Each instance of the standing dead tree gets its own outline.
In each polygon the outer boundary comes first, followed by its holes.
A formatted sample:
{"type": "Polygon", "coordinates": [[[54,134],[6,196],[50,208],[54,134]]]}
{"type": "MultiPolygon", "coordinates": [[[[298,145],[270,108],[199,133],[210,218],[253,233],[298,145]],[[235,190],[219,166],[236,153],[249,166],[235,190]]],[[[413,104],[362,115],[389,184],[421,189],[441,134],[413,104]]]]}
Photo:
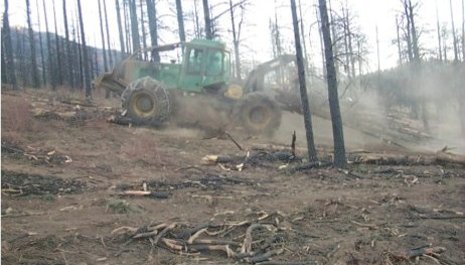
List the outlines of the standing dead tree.
{"type": "Polygon", "coordinates": [[[104,15],[105,19],[106,36],[107,44],[107,48],[109,63],[109,67],[110,69],[113,65],[113,58],[111,44],[109,30],[108,17],[106,4],[106,0],[102,0],[103,4],[104,15]]]}
{"type": "Polygon", "coordinates": [[[186,40],[184,24],[184,18],[183,13],[182,4],[181,0],[176,0],[176,12],[178,25],[179,37],[180,42],[185,42],[186,40]]]}
{"type": "Polygon", "coordinates": [[[205,35],[206,39],[213,39],[214,35],[213,37],[212,22],[210,16],[210,7],[208,1],[209,0],[202,0],[203,6],[204,15],[205,31],[205,35]]]}
{"type": "Polygon", "coordinates": [[[103,56],[104,70],[105,72],[108,71],[108,66],[107,55],[105,45],[106,45],[105,38],[103,21],[102,17],[102,13],[101,0],[97,0],[98,4],[99,21],[100,25],[100,29],[102,45],[103,56]]]}
{"type": "Polygon", "coordinates": [[[120,9],[119,0],[115,0],[116,13],[117,17],[117,21],[119,36],[120,44],[120,48],[122,56],[124,56],[125,50],[125,44],[123,32],[121,16],[120,9]]]}
{"type": "MultiPolygon", "coordinates": [[[[152,0],[146,0],[148,17],[151,42],[151,46],[154,47],[158,46],[158,31],[157,16],[155,2],[152,0]]],[[[152,59],[154,62],[159,63],[160,61],[160,56],[158,50],[153,50],[151,56],[152,54],[152,59]]]]}
{"type": "Polygon", "coordinates": [[[47,56],[48,72],[48,79],[53,89],[57,88],[56,87],[56,78],[54,74],[55,68],[54,69],[53,58],[51,43],[51,40],[49,30],[48,18],[46,10],[47,10],[46,4],[45,0],[42,0],[44,16],[46,33],[47,56]]]}
{"type": "Polygon", "coordinates": [[[55,54],[57,66],[55,73],[57,77],[57,84],[62,85],[63,85],[62,56],[61,49],[60,38],[58,34],[58,23],[56,15],[55,2],[55,0],[52,1],[53,13],[54,20],[55,40],[55,54]]]}
{"type": "Polygon", "coordinates": [[[140,50],[140,40],[138,23],[137,14],[136,4],[135,0],[129,0],[129,7],[131,26],[132,44],[133,52],[136,52],[140,50]]]}
{"type": "Polygon", "coordinates": [[[146,60],[147,60],[148,56],[147,55],[147,42],[145,24],[144,6],[143,1],[145,0],[140,0],[140,16],[141,34],[142,39],[143,59],[146,60]]]}
{"type": "Polygon", "coordinates": [[[32,77],[32,85],[34,88],[38,88],[40,84],[40,82],[37,67],[36,49],[35,44],[34,33],[32,28],[31,17],[30,4],[30,0],[26,0],[26,7],[27,17],[28,31],[30,47],[31,59],[31,67],[32,67],[31,71],[32,77]]]}
{"type": "Polygon", "coordinates": [[[327,8],[326,4],[326,0],[319,0],[319,6],[322,28],[321,27],[324,42],[327,74],[328,93],[333,132],[334,150],[334,166],[341,168],[346,166],[346,159],[343,132],[342,121],[339,104],[337,85],[337,81],[336,70],[334,62],[333,46],[331,40],[330,27],[327,8]]]}
{"type": "Polygon", "coordinates": [[[455,25],[453,13],[453,9],[452,0],[449,1],[450,5],[450,9],[451,23],[452,30],[453,46],[454,58],[454,62],[458,62],[459,60],[459,56],[458,58],[459,53],[458,48],[458,38],[457,40],[455,25]]]}
{"type": "Polygon", "coordinates": [[[17,89],[17,82],[15,74],[15,66],[13,56],[13,51],[11,37],[11,32],[9,22],[9,13],[8,15],[9,6],[8,0],[4,0],[4,9],[2,25],[2,36],[1,40],[2,44],[2,56],[3,60],[2,71],[6,65],[6,82],[12,85],[13,89],[17,89]]]}
{"type": "Polygon", "coordinates": [[[291,4],[291,8],[293,21],[295,43],[297,63],[298,71],[298,75],[300,87],[301,101],[304,117],[304,121],[306,133],[307,145],[309,160],[309,162],[313,162],[317,161],[317,155],[315,147],[313,133],[312,122],[309,104],[306,86],[305,71],[302,52],[299,29],[297,13],[295,0],[290,0],[291,4]]]}
{"type": "Polygon", "coordinates": [[[85,95],[88,100],[91,100],[92,96],[91,83],[91,78],[89,68],[89,60],[87,48],[86,43],[85,31],[84,28],[82,11],[81,4],[81,0],[77,0],[78,10],[78,16],[80,28],[82,47],[82,59],[84,79],[85,95]]]}
{"type": "Polygon", "coordinates": [[[65,66],[67,74],[66,83],[72,87],[74,87],[75,86],[73,70],[73,62],[71,52],[71,46],[69,32],[67,11],[66,0],[63,0],[63,14],[65,33],[66,50],[65,55],[65,66]]]}
{"type": "Polygon", "coordinates": [[[240,5],[241,10],[240,17],[239,21],[236,28],[236,21],[233,2],[232,0],[229,0],[229,10],[231,21],[231,26],[233,38],[233,42],[235,59],[235,74],[237,79],[241,81],[241,71],[240,52],[239,47],[240,43],[241,31],[244,20],[244,6],[240,5]]]}

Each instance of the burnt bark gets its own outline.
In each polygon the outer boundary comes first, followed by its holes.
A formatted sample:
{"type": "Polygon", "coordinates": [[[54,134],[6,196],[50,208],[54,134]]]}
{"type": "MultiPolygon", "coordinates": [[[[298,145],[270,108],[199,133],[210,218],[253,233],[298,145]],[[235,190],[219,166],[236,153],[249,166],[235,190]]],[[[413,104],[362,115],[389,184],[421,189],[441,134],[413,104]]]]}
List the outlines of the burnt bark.
{"type": "Polygon", "coordinates": [[[205,35],[206,39],[213,39],[212,22],[210,16],[210,9],[209,5],[208,0],[202,0],[203,6],[204,15],[205,31],[205,35]]]}
{"type": "Polygon", "coordinates": [[[136,52],[140,50],[140,40],[138,22],[137,16],[137,12],[135,0],[129,0],[129,7],[131,26],[132,44],[133,52],[136,52]]]}
{"type": "Polygon", "coordinates": [[[103,4],[104,15],[105,19],[106,36],[107,44],[107,48],[109,63],[109,67],[110,69],[113,65],[113,57],[112,53],[110,37],[109,30],[108,17],[106,4],[106,0],[102,0],[103,4]]]}
{"type": "Polygon", "coordinates": [[[101,0],[97,0],[98,4],[99,21],[100,25],[100,31],[102,44],[103,60],[104,66],[104,70],[105,72],[108,71],[108,64],[106,51],[105,44],[106,46],[105,38],[103,21],[102,14],[101,0]]]}
{"type": "Polygon", "coordinates": [[[334,56],[332,48],[333,47],[331,38],[329,21],[327,12],[326,0],[319,0],[319,6],[322,25],[322,33],[324,42],[327,74],[328,93],[333,132],[334,150],[334,165],[339,168],[346,167],[346,158],[344,142],[342,121],[339,104],[337,86],[337,81],[336,70],[334,62],[334,56]]]}
{"type": "Polygon", "coordinates": [[[179,38],[180,42],[185,42],[186,40],[184,24],[184,18],[182,6],[182,1],[180,0],[176,0],[176,8],[177,20],[178,24],[179,38]]]}
{"type": "Polygon", "coordinates": [[[73,71],[73,62],[71,52],[71,46],[69,32],[68,24],[67,11],[66,0],[63,0],[63,14],[65,33],[65,39],[66,45],[65,50],[66,48],[65,63],[66,67],[67,75],[66,83],[73,87],[75,86],[73,71]]]}
{"type": "Polygon", "coordinates": [[[455,29],[455,23],[453,13],[453,9],[452,0],[449,1],[450,5],[450,9],[451,23],[452,30],[453,44],[454,57],[454,61],[457,62],[459,61],[458,54],[459,54],[457,42],[458,42],[455,29]]]}
{"type": "Polygon", "coordinates": [[[47,9],[45,0],[42,0],[44,16],[46,32],[46,36],[47,54],[48,69],[47,69],[50,85],[52,86],[52,90],[56,88],[56,78],[54,74],[53,56],[52,51],[51,41],[49,29],[47,12],[46,11],[47,9]]]}
{"type": "Polygon", "coordinates": [[[62,63],[60,39],[58,33],[58,24],[56,14],[55,4],[55,0],[52,1],[53,11],[54,22],[55,38],[55,54],[57,66],[55,70],[55,74],[57,79],[57,84],[62,85],[63,85],[63,75],[62,68],[63,70],[62,63]]]}
{"type": "Polygon", "coordinates": [[[297,13],[295,0],[290,0],[293,20],[294,35],[296,52],[297,63],[300,93],[301,97],[301,102],[303,111],[306,134],[309,162],[317,161],[317,155],[315,146],[314,141],[313,133],[312,122],[309,104],[306,86],[305,71],[302,52],[299,29],[297,13]]]}
{"type": "Polygon", "coordinates": [[[234,10],[232,0],[229,0],[229,7],[231,21],[233,40],[234,49],[236,74],[236,78],[241,81],[241,70],[240,53],[239,48],[241,27],[243,22],[243,17],[241,14],[241,18],[238,25],[238,29],[236,31],[236,25],[235,21],[234,10]]]}
{"type": "Polygon", "coordinates": [[[78,8],[78,15],[80,28],[82,47],[82,56],[83,74],[85,93],[86,98],[89,100],[92,98],[91,81],[91,80],[88,62],[89,63],[88,51],[87,50],[85,32],[84,28],[82,11],[81,4],[81,0],[77,0],[78,8]]]}
{"type": "Polygon", "coordinates": [[[11,38],[11,31],[9,23],[9,16],[8,12],[9,6],[8,0],[4,0],[4,7],[2,31],[2,36],[1,40],[3,49],[2,56],[4,51],[5,55],[4,60],[5,65],[1,65],[3,70],[3,66],[7,66],[6,69],[6,74],[7,76],[6,81],[11,84],[13,89],[17,89],[17,82],[15,74],[15,66],[13,56],[13,50],[11,38]]]}
{"type": "MultiPolygon", "coordinates": [[[[158,46],[158,34],[157,17],[155,4],[153,0],[146,0],[147,6],[147,10],[149,23],[149,27],[151,40],[151,46],[154,47],[158,46]]],[[[159,52],[155,50],[156,51],[152,51],[152,60],[157,63],[161,62],[160,61],[160,57],[159,52]]]]}
{"type": "Polygon", "coordinates": [[[26,0],[27,23],[28,25],[28,33],[30,46],[31,62],[32,86],[37,89],[40,85],[40,83],[39,76],[37,66],[36,50],[35,43],[34,34],[31,21],[30,0],[26,0]]]}
{"type": "Polygon", "coordinates": [[[126,53],[125,52],[125,44],[123,32],[121,16],[120,9],[119,0],[115,0],[116,13],[117,17],[117,22],[119,35],[120,45],[120,49],[122,54],[126,53]]]}
{"type": "Polygon", "coordinates": [[[143,57],[144,60],[147,60],[148,56],[147,55],[147,43],[145,27],[145,21],[144,10],[143,5],[144,7],[143,1],[145,0],[140,0],[140,21],[142,37],[142,41],[143,57]]]}

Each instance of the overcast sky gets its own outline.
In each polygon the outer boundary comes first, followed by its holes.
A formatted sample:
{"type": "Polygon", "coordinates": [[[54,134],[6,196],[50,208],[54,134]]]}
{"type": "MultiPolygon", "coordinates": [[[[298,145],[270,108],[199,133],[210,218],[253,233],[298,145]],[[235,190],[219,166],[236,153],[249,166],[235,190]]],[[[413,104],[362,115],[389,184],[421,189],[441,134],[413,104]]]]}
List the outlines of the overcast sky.
{"type": "MultiPolygon", "coordinates": [[[[260,62],[265,61],[271,58],[271,51],[269,23],[270,18],[274,18],[275,6],[278,14],[278,22],[283,29],[284,45],[288,52],[293,52],[293,41],[291,15],[289,0],[252,0],[245,14],[246,23],[242,35],[243,39],[242,58],[249,61],[260,62]]],[[[393,67],[396,63],[397,57],[396,48],[391,41],[396,38],[395,23],[395,16],[402,8],[400,0],[347,0],[352,13],[356,15],[358,24],[362,32],[368,36],[368,47],[370,51],[368,69],[377,69],[376,56],[376,37],[375,30],[378,26],[381,55],[381,68],[393,67]]],[[[421,36],[421,43],[424,48],[434,49],[436,45],[436,5],[439,12],[440,24],[446,24],[450,28],[450,17],[449,0],[419,0],[420,4],[419,13],[417,24],[428,31],[421,36]]],[[[315,8],[317,0],[301,0],[303,8],[303,19],[307,38],[307,43],[311,42],[314,48],[310,54],[315,65],[319,65],[321,57],[316,23],[315,8]]],[[[97,0],[81,0],[88,45],[101,47],[97,0]]],[[[168,7],[174,4],[174,0],[157,0],[157,10],[166,29],[160,29],[161,44],[177,41],[177,25],[173,8],[168,7]]],[[[10,25],[26,26],[25,0],[10,0],[10,25]]],[[[111,44],[113,48],[119,49],[119,43],[114,0],[106,0],[109,19],[111,44]]],[[[45,30],[42,0],[31,0],[33,27],[37,30],[39,25],[36,12],[39,7],[41,21],[40,25],[41,31],[45,30]]],[[[188,34],[193,32],[193,19],[187,14],[192,12],[194,1],[199,2],[199,11],[202,11],[201,0],[183,0],[183,7],[186,14],[186,28],[188,34]]],[[[456,30],[461,32],[462,24],[462,0],[452,0],[456,30]]],[[[219,22],[222,38],[231,47],[228,31],[230,27],[230,17],[226,14],[219,22]]],[[[57,13],[58,29],[60,33],[64,33],[62,13],[62,0],[55,0],[57,13]]],[[[76,16],[76,0],[66,0],[68,7],[69,19],[73,20],[76,16]]],[[[212,16],[224,10],[228,5],[217,5],[225,0],[210,0],[210,5],[216,6],[212,11],[212,16]]],[[[50,26],[53,31],[53,15],[52,0],[45,0],[50,26]]],[[[339,2],[346,0],[332,0],[333,8],[337,10],[341,8],[339,2]]],[[[4,9],[2,0],[0,9],[4,9]]]]}

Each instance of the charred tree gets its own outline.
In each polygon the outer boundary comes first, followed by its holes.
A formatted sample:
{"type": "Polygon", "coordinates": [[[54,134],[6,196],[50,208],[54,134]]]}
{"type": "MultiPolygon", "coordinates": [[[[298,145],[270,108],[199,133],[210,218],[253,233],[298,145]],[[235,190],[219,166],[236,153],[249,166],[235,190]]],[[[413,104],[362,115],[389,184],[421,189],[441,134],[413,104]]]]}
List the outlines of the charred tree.
{"type": "Polygon", "coordinates": [[[198,0],[194,0],[193,16],[194,28],[195,34],[194,34],[196,38],[200,38],[202,34],[201,33],[200,20],[199,15],[198,0]]]}
{"type": "MultiPolygon", "coordinates": [[[[231,21],[233,40],[234,49],[236,74],[236,78],[241,81],[241,70],[240,53],[239,49],[240,39],[241,28],[243,23],[243,14],[242,12],[241,17],[236,30],[236,26],[234,10],[232,0],[229,0],[229,9],[231,21]]],[[[242,11],[243,13],[243,8],[242,11]]]]}
{"type": "Polygon", "coordinates": [[[176,0],[176,8],[177,20],[178,24],[179,38],[180,42],[185,42],[186,40],[184,24],[184,18],[182,6],[182,1],[180,0],[176,0]]]}
{"type": "Polygon", "coordinates": [[[127,0],[123,0],[123,9],[124,19],[125,33],[126,39],[125,37],[126,47],[127,48],[126,51],[127,53],[131,53],[132,52],[131,39],[131,35],[129,17],[128,11],[129,7],[128,6],[129,4],[127,0]]]}
{"type": "Polygon", "coordinates": [[[13,50],[11,38],[11,32],[9,22],[9,16],[8,12],[9,6],[8,0],[4,0],[4,9],[2,25],[2,36],[1,40],[3,49],[2,56],[4,59],[4,65],[2,65],[2,70],[5,65],[6,67],[6,74],[7,78],[6,79],[7,83],[12,85],[13,89],[17,89],[17,82],[15,74],[15,67],[13,55],[13,50]],[[5,57],[3,54],[4,51],[5,57]]]}
{"type": "Polygon", "coordinates": [[[78,10],[78,16],[80,28],[80,32],[82,45],[82,55],[83,73],[84,83],[85,93],[86,99],[90,100],[92,98],[91,81],[91,80],[88,62],[89,63],[88,51],[87,50],[85,32],[84,28],[82,11],[81,4],[81,0],[77,0],[78,10]]]}
{"type": "Polygon", "coordinates": [[[140,40],[138,23],[137,14],[136,4],[135,0],[129,0],[129,7],[131,26],[132,44],[133,52],[136,52],[140,50],[140,40]]]}
{"type": "Polygon", "coordinates": [[[113,65],[113,57],[112,53],[110,37],[109,30],[108,17],[106,4],[106,0],[102,0],[103,2],[104,15],[105,19],[106,36],[107,44],[107,48],[109,63],[109,67],[110,69],[113,65]]]}
{"type": "Polygon", "coordinates": [[[205,31],[205,35],[206,39],[213,39],[212,22],[210,16],[210,7],[208,1],[209,0],[202,0],[203,6],[204,15],[205,31]]]}
{"type": "Polygon", "coordinates": [[[46,11],[47,9],[45,0],[42,0],[44,16],[46,31],[46,38],[47,52],[48,72],[48,77],[51,87],[52,85],[52,89],[56,89],[56,77],[54,73],[55,70],[53,62],[54,61],[53,59],[51,39],[49,29],[47,12],[46,11]]]}
{"type": "Polygon", "coordinates": [[[412,1],[408,0],[409,18],[411,25],[411,26],[412,46],[414,59],[415,63],[420,61],[419,44],[417,30],[415,22],[415,20],[414,5],[412,5],[412,1]]]}
{"type": "Polygon", "coordinates": [[[341,168],[346,166],[346,159],[341,115],[339,105],[336,71],[334,61],[334,56],[332,48],[333,47],[331,38],[329,21],[327,12],[326,0],[319,0],[319,5],[322,27],[322,33],[324,42],[327,74],[328,93],[333,132],[334,150],[334,166],[341,168]]]}
{"type": "Polygon", "coordinates": [[[53,9],[54,22],[55,36],[55,54],[57,65],[56,71],[55,73],[57,76],[57,84],[62,85],[63,85],[63,74],[62,70],[62,68],[63,70],[61,58],[62,60],[61,54],[62,56],[61,51],[60,38],[58,34],[58,24],[56,14],[55,4],[55,0],[52,1],[53,9]]]}
{"type": "Polygon", "coordinates": [[[398,56],[398,61],[399,65],[401,65],[403,64],[402,51],[401,45],[400,32],[400,26],[397,15],[396,18],[396,40],[398,56]]]}
{"type": "MultiPolygon", "coordinates": [[[[147,6],[147,10],[149,23],[149,27],[151,42],[151,46],[154,47],[158,46],[158,32],[157,17],[155,4],[153,0],[146,0],[147,6]]],[[[152,49],[152,60],[157,63],[161,62],[160,61],[160,56],[158,51],[153,51],[152,49]]]]}
{"type": "Polygon", "coordinates": [[[147,47],[145,27],[145,20],[144,16],[143,1],[145,0],[140,0],[140,21],[142,37],[142,41],[143,57],[144,60],[147,60],[147,47]]]}
{"type": "Polygon", "coordinates": [[[34,33],[32,28],[31,17],[30,4],[30,0],[26,0],[26,7],[27,17],[28,31],[30,47],[31,61],[32,86],[37,89],[40,85],[40,83],[39,76],[37,66],[36,49],[35,44],[34,33]]]}
{"type": "MultiPolygon", "coordinates": [[[[41,86],[46,84],[46,64],[44,54],[41,29],[40,11],[38,9],[36,10],[37,18],[38,29],[39,35],[38,33],[39,47],[40,52],[41,70],[41,86]]],[[[36,7],[40,7],[39,6],[38,0],[36,0],[35,3],[36,3],[36,7]]]]}
{"type": "Polygon", "coordinates": [[[104,70],[105,72],[108,71],[108,64],[106,51],[105,44],[105,37],[103,21],[102,14],[101,0],[97,0],[98,4],[99,21],[100,25],[100,29],[102,45],[103,59],[104,66],[104,70]]]}
{"type": "Polygon", "coordinates": [[[295,0],[290,0],[293,22],[294,33],[296,53],[298,71],[298,75],[300,87],[301,102],[303,111],[306,134],[308,154],[309,158],[309,162],[317,161],[317,155],[313,135],[312,121],[311,116],[308,98],[306,86],[305,71],[302,52],[298,21],[296,6],[295,0]]]}
{"type": "Polygon", "coordinates": [[[66,47],[65,48],[66,50],[64,58],[65,58],[65,66],[67,75],[66,82],[66,83],[72,87],[76,86],[75,85],[74,81],[73,68],[73,62],[71,54],[71,46],[69,32],[67,11],[66,0],[63,0],[63,15],[64,23],[65,35],[65,39],[66,47]]]}
{"type": "MultiPolygon", "coordinates": [[[[115,0],[116,11],[117,19],[118,30],[119,34],[120,46],[121,53],[124,54],[125,52],[125,44],[123,32],[121,16],[120,9],[119,0],[115,0]]],[[[107,25],[108,27],[108,24],[107,25]]]]}
{"type": "Polygon", "coordinates": [[[454,21],[453,10],[452,0],[450,0],[450,8],[451,24],[452,30],[453,46],[454,58],[454,62],[458,62],[459,61],[458,54],[459,54],[458,47],[457,43],[458,41],[456,34],[455,23],[454,21]]]}
{"type": "Polygon", "coordinates": [[[438,59],[441,63],[443,61],[442,48],[441,30],[440,25],[439,18],[439,14],[437,5],[437,1],[436,3],[436,25],[437,29],[438,47],[438,59]]]}

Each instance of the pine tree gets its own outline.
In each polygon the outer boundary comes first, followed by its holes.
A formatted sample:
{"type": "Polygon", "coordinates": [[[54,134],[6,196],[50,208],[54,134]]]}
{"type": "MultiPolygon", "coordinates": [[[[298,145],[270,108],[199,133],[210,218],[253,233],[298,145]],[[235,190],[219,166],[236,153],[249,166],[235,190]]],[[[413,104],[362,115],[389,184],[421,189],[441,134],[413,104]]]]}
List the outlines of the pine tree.
{"type": "Polygon", "coordinates": [[[40,82],[37,68],[37,64],[36,51],[34,33],[32,28],[31,17],[30,4],[30,0],[26,0],[26,7],[27,17],[28,31],[30,47],[31,59],[31,63],[32,85],[34,88],[38,88],[40,86],[40,82]]]}
{"type": "Polygon", "coordinates": [[[84,80],[85,94],[86,97],[89,101],[92,97],[91,82],[91,80],[88,62],[89,62],[88,52],[87,50],[85,33],[83,21],[83,18],[81,4],[81,0],[77,0],[78,10],[78,16],[80,28],[82,47],[82,59],[84,80]]]}

